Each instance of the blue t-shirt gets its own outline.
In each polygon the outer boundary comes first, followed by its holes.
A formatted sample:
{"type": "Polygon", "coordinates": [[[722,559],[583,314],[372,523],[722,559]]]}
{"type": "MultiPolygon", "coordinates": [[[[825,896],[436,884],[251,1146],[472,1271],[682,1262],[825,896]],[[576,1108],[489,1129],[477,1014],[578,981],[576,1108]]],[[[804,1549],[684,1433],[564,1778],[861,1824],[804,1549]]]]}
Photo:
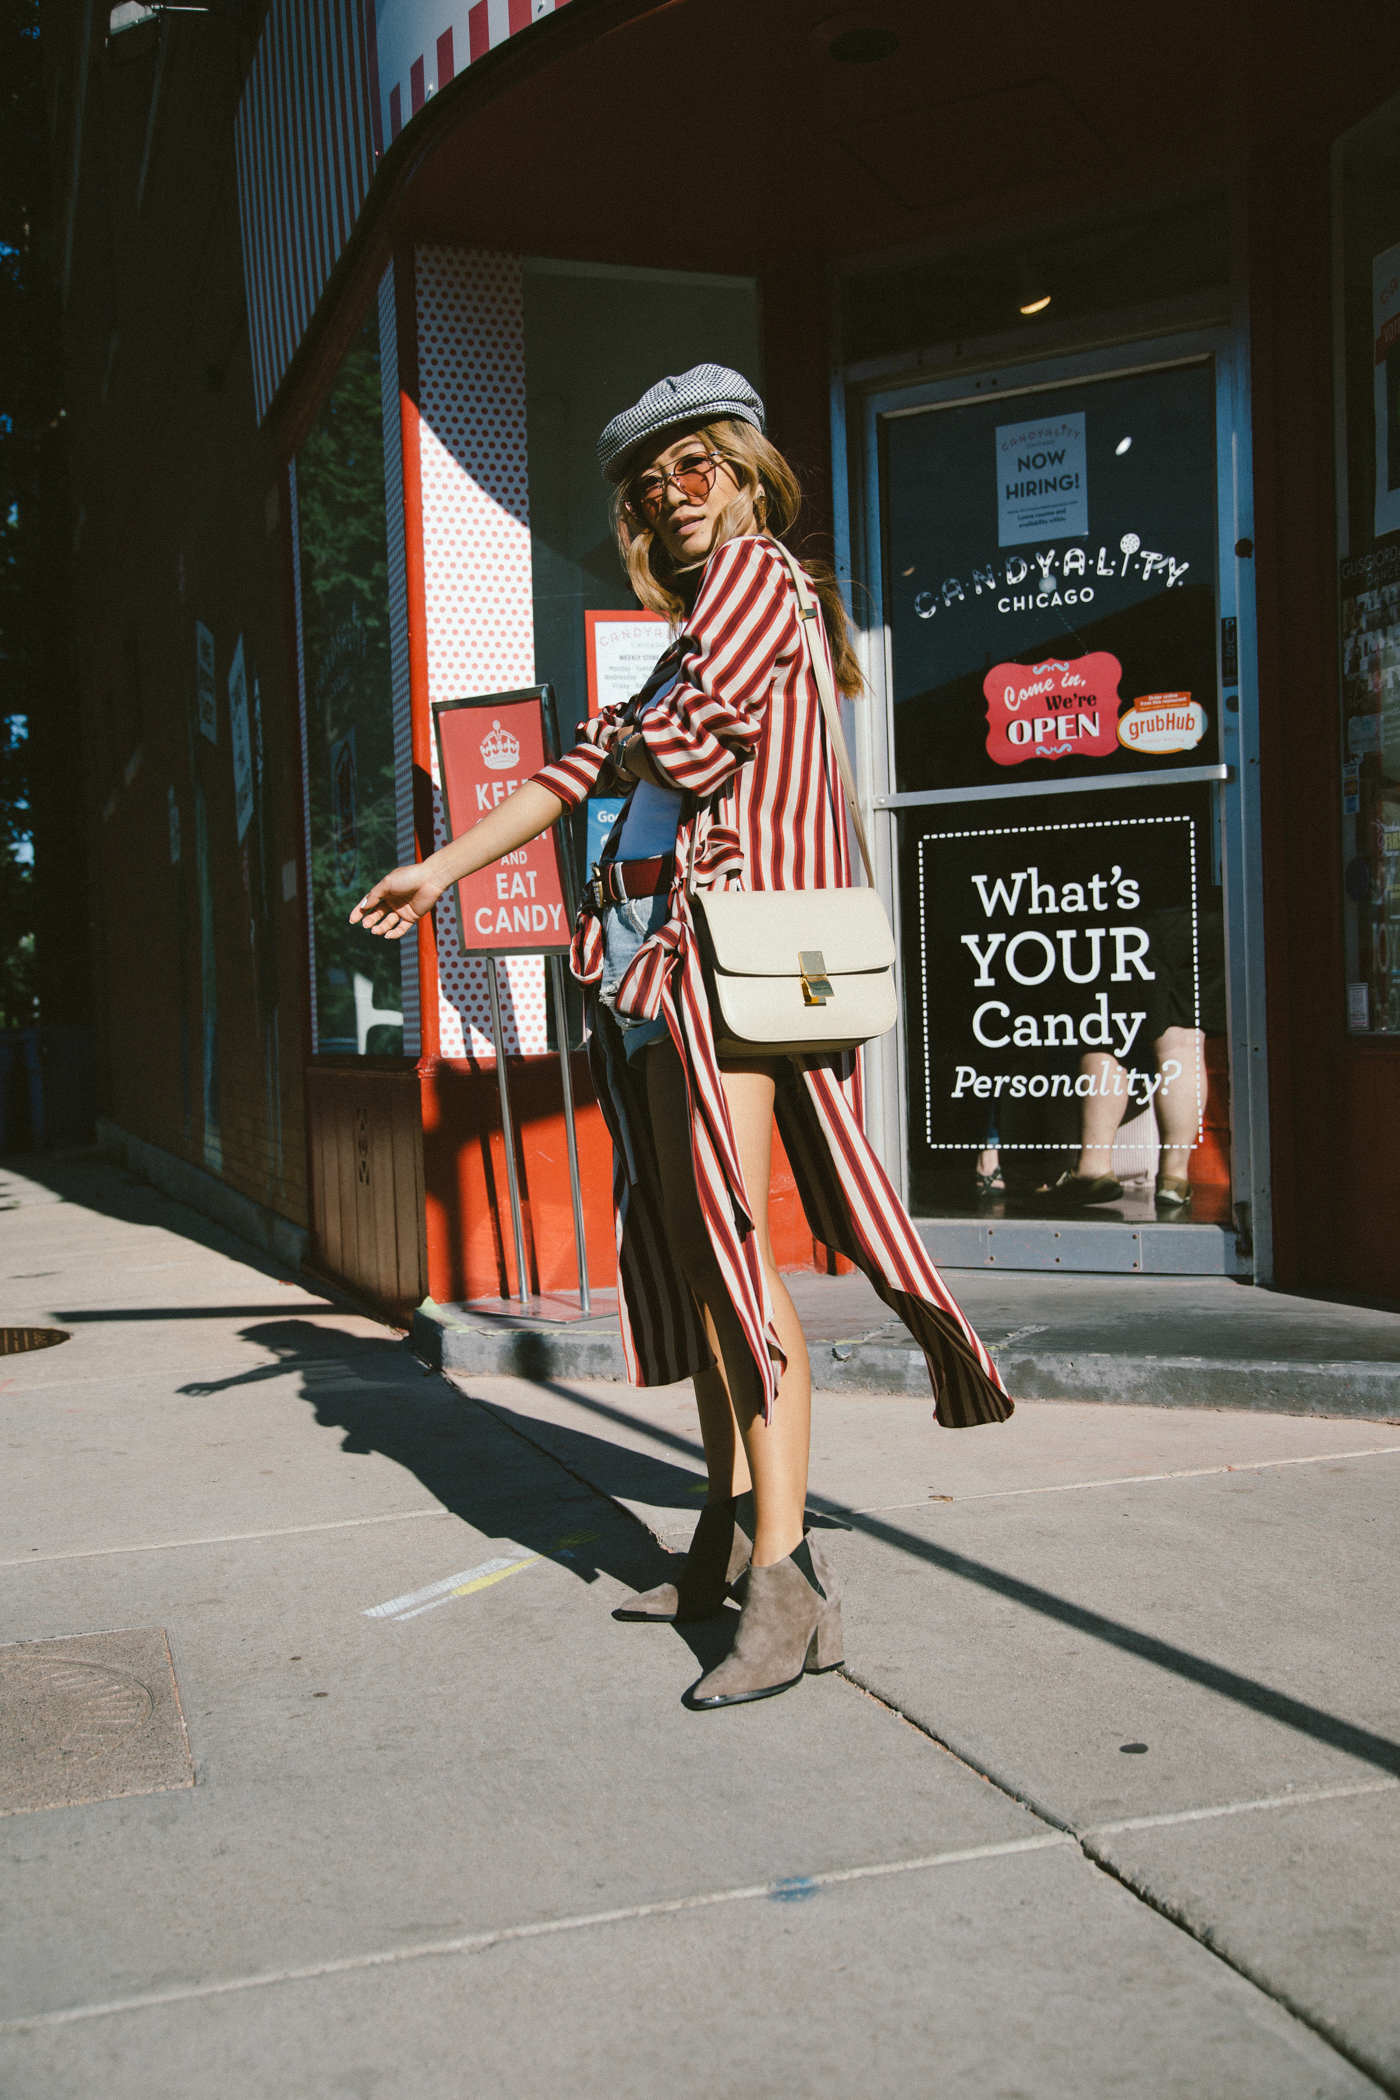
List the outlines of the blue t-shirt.
{"type": "MultiPolygon", "coordinates": [[[[633,790],[615,855],[618,860],[649,859],[671,853],[674,849],[682,801],[682,791],[660,787],[641,779],[633,790]]],[[[644,696],[638,710],[638,716],[644,713],[676,683],[678,674],[674,672],[656,692],[644,696]]]]}

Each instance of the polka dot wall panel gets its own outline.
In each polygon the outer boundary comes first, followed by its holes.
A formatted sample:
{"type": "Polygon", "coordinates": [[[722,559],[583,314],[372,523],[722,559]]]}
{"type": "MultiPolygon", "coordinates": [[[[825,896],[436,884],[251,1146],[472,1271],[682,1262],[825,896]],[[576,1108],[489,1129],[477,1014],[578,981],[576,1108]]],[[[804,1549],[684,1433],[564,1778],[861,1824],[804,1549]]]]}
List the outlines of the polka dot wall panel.
{"type": "MultiPolygon", "coordinates": [[[[426,244],[416,251],[421,466],[428,680],[430,702],[509,690],[534,683],[534,661],[522,293],[519,258],[426,244]]],[[[440,1048],[445,1057],[493,1055],[486,964],[459,955],[455,911],[446,903],[438,911],[440,1048]]],[[[547,1049],[545,963],[531,957],[508,960],[500,966],[504,1041],[508,1052],[537,1053],[547,1049]]],[[[432,754],[436,841],[446,840],[435,747],[432,754]]]]}

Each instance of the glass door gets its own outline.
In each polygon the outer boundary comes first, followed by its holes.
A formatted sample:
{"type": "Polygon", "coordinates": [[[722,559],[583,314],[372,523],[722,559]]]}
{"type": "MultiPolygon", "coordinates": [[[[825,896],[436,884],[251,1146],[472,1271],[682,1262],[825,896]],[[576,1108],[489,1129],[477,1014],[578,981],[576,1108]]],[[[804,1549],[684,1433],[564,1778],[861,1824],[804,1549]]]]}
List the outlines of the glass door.
{"type": "Polygon", "coordinates": [[[1230,1031],[1229,799],[1238,771],[1238,677],[1234,599],[1219,556],[1229,498],[1219,341],[1202,334],[1153,352],[1107,353],[885,392],[868,403],[869,549],[883,613],[876,808],[888,812],[889,880],[900,940],[904,1007],[897,1088],[910,1209],[973,1259],[1010,1265],[1234,1271],[1238,1266],[1230,1031]]]}

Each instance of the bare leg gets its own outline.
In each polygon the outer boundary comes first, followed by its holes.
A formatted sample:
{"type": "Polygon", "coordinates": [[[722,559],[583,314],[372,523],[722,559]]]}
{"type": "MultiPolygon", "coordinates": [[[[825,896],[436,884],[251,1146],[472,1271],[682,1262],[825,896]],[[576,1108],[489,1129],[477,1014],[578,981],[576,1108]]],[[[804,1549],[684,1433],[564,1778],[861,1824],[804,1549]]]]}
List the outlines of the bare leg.
{"type": "Polygon", "coordinates": [[[1076,1173],[1080,1178],[1091,1179],[1112,1174],[1112,1146],[1127,1105],[1127,1074],[1111,1053],[1086,1054],[1081,1060],[1080,1070],[1095,1077],[1096,1094],[1081,1101],[1081,1148],[1076,1173]],[[1123,1090],[1115,1093],[1115,1085],[1123,1090]]]}
{"type": "Polygon", "coordinates": [[[1170,1027],[1154,1042],[1154,1052],[1164,1080],[1155,1097],[1155,1107],[1163,1145],[1159,1166],[1160,1172],[1182,1181],[1189,1180],[1190,1152],[1197,1142],[1208,1096],[1204,1032],[1192,1028],[1170,1027]],[[1174,1061],[1181,1068],[1175,1073],[1168,1068],[1174,1061]]]}
{"type": "MultiPolygon", "coordinates": [[[[802,1328],[773,1261],[767,1215],[775,1088],[771,1070],[762,1065],[723,1068],[722,1077],[778,1333],[788,1361],[770,1423],[764,1424],[759,1376],[711,1246],[695,1188],[685,1078],[673,1046],[663,1042],[646,1050],[648,1103],[661,1178],[670,1247],[698,1303],[704,1308],[742,1440],[755,1497],[754,1565],[768,1566],[788,1556],[802,1540],[810,1431],[810,1367],[802,1328]]],[[[715,1459],[724,1473],[726,1453],[716,1387],[709,1373],[696,1383],[709,1462],[711,1432],[715,1437],[715,1459]]],[[[729,1453],[728,1482],[722,1487],[712,1478],[712,1493],[735,1493],[736,1460],[729,1453]]]]}

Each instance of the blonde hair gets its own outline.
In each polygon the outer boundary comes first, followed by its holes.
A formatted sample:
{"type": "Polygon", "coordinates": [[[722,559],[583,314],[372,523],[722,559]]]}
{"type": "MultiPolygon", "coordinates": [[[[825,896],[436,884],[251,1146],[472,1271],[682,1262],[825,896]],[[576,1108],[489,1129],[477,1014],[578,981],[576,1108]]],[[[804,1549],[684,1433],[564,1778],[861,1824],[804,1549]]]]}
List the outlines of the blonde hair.
{"type": "MultiPolygon", "coordinates": [[[[735,537],[757,532],[782,539],[791,531],[801,508],[802,490],[795,472],[773,445],[754,427],[736,418],[701,426],[693,433],[706,449],[720,456],[738,483],[736,495],[719,515],[712,549],[735,537]]],[[[614,524],[620,555],[639,601],[680,629],[688,609],[661,537],[627,504],[648,462],[643,462],[620,486],[614,498],[614,524]]],[[[843,697],[854,698],[864,691],[864,681],[855,652],[845,607],[833,571],[825,563],[804,561],[821,605],[832,656],[835,682],[843,697]]]]}

